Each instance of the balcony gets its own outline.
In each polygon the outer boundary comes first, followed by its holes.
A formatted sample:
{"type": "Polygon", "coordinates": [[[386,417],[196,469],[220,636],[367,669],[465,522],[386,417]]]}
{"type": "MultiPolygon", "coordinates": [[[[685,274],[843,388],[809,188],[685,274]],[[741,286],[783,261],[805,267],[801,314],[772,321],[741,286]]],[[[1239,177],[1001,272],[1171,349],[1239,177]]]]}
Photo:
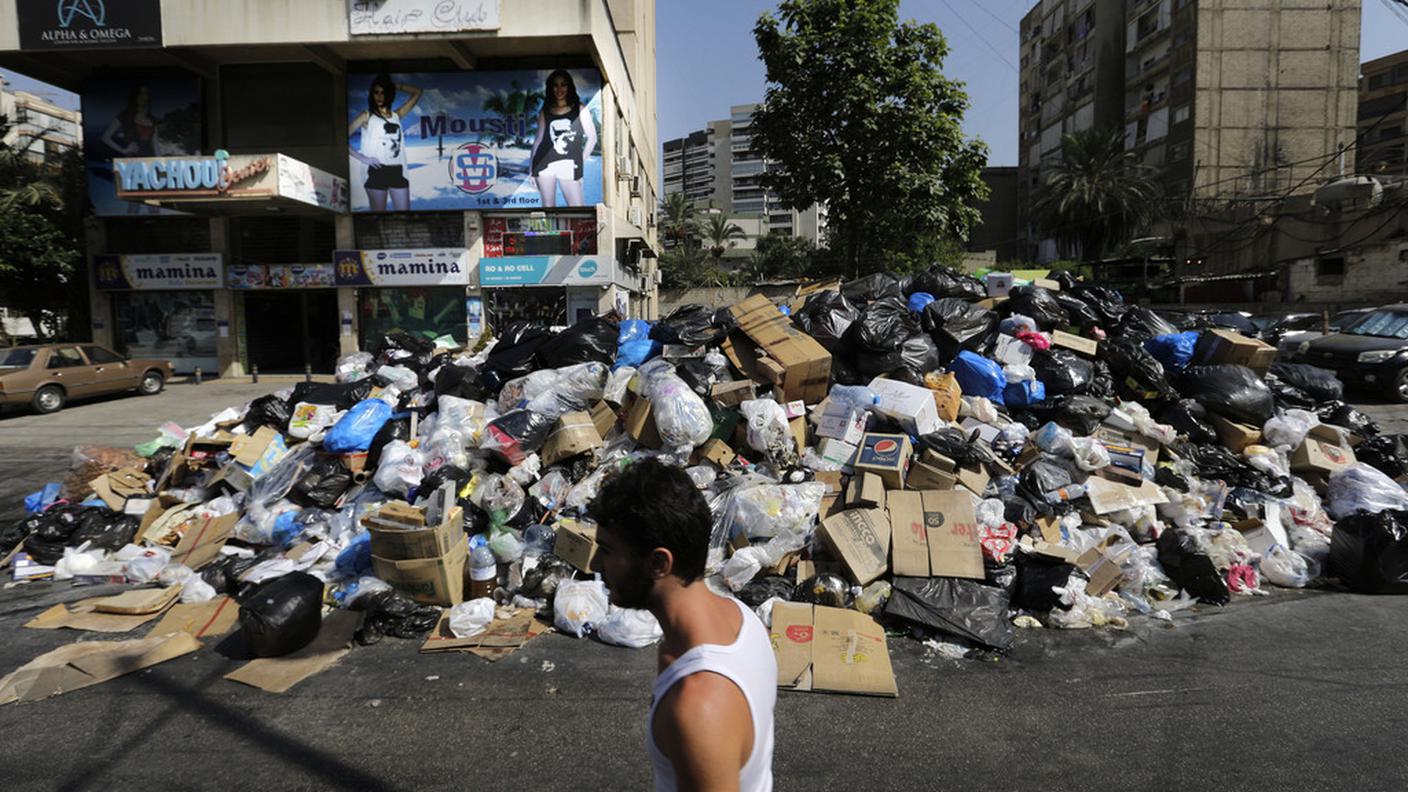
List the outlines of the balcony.
{"type": "Polygon", "coordinates": [[[1127,82],[1133,82],[1140,79],[1147,79],[1153,75],[1161,72],[1166,69],[1171,61],[1170,51],[1166,51],[1156,56],[1145,59],[1135,67],[1130,69],[1126,79],[1127,82]]]}

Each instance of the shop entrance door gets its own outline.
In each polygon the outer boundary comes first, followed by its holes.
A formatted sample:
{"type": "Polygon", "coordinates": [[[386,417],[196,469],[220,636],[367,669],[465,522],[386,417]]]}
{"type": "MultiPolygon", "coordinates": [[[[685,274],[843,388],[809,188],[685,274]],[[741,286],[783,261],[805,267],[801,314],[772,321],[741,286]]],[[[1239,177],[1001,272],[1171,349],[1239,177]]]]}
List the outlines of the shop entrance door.
{"type": "Polygon", "coordinates": [[[335,290],[308,290],[304,291],[250,291],[245,294],[245,323],[249,363],[258,367],[261,373],[302,373],[307,365],[315,373],[332,373],[339,350],[337,300],[335,290]]]}

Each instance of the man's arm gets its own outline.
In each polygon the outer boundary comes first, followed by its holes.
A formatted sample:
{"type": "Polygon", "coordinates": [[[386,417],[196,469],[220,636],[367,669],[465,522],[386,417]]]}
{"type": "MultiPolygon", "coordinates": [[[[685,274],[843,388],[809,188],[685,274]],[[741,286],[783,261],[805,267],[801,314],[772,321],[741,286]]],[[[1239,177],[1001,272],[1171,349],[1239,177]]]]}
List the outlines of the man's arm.
{"type": "Polygon", "coordinates": [[[699,672],[683,678],[673,686],[657,708],[652,726],[656,743],[671,762],[675,771],[677,788],[683,792],[733,792],[739,789],[739,775],[750,754],[753,741],[753,726],[746,699],[740,689],[728,678],[709,672],[699,672]]]}

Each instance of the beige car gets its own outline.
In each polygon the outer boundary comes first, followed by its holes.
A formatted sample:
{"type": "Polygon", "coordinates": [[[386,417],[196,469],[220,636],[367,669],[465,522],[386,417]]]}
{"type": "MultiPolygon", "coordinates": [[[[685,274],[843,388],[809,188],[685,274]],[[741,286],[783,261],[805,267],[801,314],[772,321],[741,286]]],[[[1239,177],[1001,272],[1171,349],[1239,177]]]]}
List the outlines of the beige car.
{"type": "Polygon", "coordinates": [[[102,346],[83,343],[59,343],[55,344],[0,348],[0,406],[25,403],[41,415],[61,410],[69,400],[134,390],[143,395],[153,395],[160,392],[173,373],[169,361],[153,359],[128,359],[102,346]]]}

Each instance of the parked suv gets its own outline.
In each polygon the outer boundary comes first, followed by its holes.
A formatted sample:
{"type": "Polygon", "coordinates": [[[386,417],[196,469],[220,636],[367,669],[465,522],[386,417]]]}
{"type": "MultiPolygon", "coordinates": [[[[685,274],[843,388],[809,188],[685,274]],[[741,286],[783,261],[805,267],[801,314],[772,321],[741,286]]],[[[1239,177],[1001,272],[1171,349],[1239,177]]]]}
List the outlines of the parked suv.
{"type": "Polygon", "coordinates": [[[152,359],[128,359],[100,345],[77,343],[58,343],[0,348],[0,407],[13,404],[27,404],[36,412],[46,414],[58,411],[70,400],[133,390],[144,395],[153,395],[160,392],[173,373],[169,361],[152,359]]]}
{"type": "Polygon", "coordinates": [[[1375,309],[1348,323],[1337,333],[1298,343],[1292,358],[1293,362],[1306,363],[1333,370],[1346,385],[1361,385],[1384,392],[1396,401],[1408,403],[1408,304],[1396,304],[1375,309]]]}

